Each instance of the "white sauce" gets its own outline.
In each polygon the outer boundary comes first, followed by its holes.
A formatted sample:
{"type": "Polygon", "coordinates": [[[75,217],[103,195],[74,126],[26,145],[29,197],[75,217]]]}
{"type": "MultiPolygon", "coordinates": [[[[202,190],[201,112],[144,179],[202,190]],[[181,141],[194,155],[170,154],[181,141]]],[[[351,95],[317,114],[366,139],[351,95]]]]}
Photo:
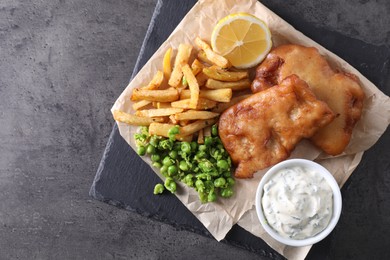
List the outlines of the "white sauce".
{"type": "Polygon", "coordinates": [[[333,206],[333,198],[331,188],[325,179],[315,171],[302,167],[295,167],[283,169],[278,172],[265,184],[262,199],[262,205],[265,216],[269,225],[277,232],[284,237],[296,239],[304,239],[315,235],[325,229],[331,219],[333,206]]]}

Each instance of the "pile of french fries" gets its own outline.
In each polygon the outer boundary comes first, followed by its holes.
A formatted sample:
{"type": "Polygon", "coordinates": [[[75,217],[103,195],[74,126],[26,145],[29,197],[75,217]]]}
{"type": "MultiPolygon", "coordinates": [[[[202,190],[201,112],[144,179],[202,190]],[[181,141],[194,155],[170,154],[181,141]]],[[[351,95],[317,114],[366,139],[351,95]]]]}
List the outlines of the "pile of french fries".
{"type": "Polygon", "coordinates": [[[242,71],[234,70],[227,59],[213,51],[207,42],[197,37],[194,42],[199,49],[196,55],[192,55],[194,47],[186,43],[179,45],[172,69],[171,59],[172,53],[172,47],[167,50],[163,59],[163,71],[158,71],[148,85],[133,90],[131,97],[135,114],[131,114],[120,111],[112,111],[116,121],[132,125],[149,126],[149,134],[167,137],[170,129],[175,125],[179,125],[179,133],[175,138],[182,141],[192,141],[196,136],[198,143],[204,143],[204,136],[210,135],[210,126],[217,122],[219,115],[226,109],[248,96],[248,94],[241,94],[242,90],[249,89],[251,84],[248,71],[242,71]],[[241,93],[233,98],[233,93],[241,93]]]}

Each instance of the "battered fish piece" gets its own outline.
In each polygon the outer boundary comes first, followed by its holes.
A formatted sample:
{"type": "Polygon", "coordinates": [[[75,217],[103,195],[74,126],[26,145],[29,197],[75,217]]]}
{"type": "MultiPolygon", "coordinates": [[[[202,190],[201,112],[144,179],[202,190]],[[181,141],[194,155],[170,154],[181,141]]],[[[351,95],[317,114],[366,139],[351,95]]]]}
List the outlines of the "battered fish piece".
{"type": "Polygon", "coordinates": [[[325,102],[318,101],[306,83],[295,75],[291,75],[284,80],[277,86],[272,87],[251,96],[229,108],[221,115],[219,122],[219,134],[225,148],[229,153],[236,168],[235,173],[235,177],[240,178],[252,178],[255,172],[277,163],[289,157],[291,152],[302,138],[309,138],[320,128],[330,123],[334,119],[334,114],[325,102]]]}
{"type": "Polygon", "coordinates": [[[312,143],[330,155],[337,155],[343,152],[350,140],[354,126],[360,118],[362,113],[364,94],[356,76],[347,73],[337,72],[331,68],[325,58],[321,56],[316,48],[296,45],[282,45],[271,51],[263,62],[259,66],[256,71],[256,77],[251,86],[254,93],[261,91],[279,83],[288,76],[294,74],[298,76],[307,83],[318,99],[327,103],[332,110],[337,116],[333,122],[320,130],[311,138],[312,143]]]}

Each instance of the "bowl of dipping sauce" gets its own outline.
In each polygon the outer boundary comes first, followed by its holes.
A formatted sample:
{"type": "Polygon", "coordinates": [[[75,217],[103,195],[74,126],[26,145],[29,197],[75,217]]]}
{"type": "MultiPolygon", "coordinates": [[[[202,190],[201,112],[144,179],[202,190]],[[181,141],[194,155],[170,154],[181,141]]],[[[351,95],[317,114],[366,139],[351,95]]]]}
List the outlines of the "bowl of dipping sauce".
{"type": "Polygon", "coordinates": [[[295,246],[305,246],[314,244],[325,238],[335,227],[340,217],[342,205],[342,201],[340,189],[336,181],[330,172],[325,168],[319,164],[309,160],[301,159],[290,159],[277,164],[270,168],[260,181],[256,195],[256,210],[261,224],[267,233],[276,240],[286,245],[295,246]]]}

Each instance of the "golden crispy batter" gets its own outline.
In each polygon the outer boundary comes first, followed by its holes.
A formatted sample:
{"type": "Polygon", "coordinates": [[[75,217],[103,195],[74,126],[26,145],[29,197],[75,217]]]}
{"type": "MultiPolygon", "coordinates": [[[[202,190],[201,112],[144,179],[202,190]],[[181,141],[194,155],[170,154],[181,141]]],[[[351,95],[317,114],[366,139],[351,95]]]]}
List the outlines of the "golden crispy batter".
{"type": "Polygon", "coordinates": [[[294,73],[307,83],[318,99],[325,101],[337,116],[333,122],[320,130],[311,138],[312,142],[328,154],[333,155],[337,155],[343,152],[350,140],[354,126],[361,116],[363,104],[364,94],[359,84],[358,80],[354,75],[346,73],[339,73],[333,70],[323,56],[321,56],[316,48],[296,45],[283,45],[272,50],[265,60],[258,67],[256,73],[256,78],[252,84],[252,91],[256,93],[279,83],[285,78],[294,73]]]}
{"type": "Polygon", "coordinates": [[[317,100],[315,96],[304,81],[300,80],[297,76],[293,75],[288,77],[277,86],[262,91],[247,98],[226,110],[220,117],[219,126],[219,134],[224,146],[230,154],[233,162],[236,166],[235,177],[240,178],[251,178],[256,171],[270,166],[287,158],[298,142],[303,138],[309,138],[319,129],[333,120],[334,114],[324,102],[317,100]]]}

